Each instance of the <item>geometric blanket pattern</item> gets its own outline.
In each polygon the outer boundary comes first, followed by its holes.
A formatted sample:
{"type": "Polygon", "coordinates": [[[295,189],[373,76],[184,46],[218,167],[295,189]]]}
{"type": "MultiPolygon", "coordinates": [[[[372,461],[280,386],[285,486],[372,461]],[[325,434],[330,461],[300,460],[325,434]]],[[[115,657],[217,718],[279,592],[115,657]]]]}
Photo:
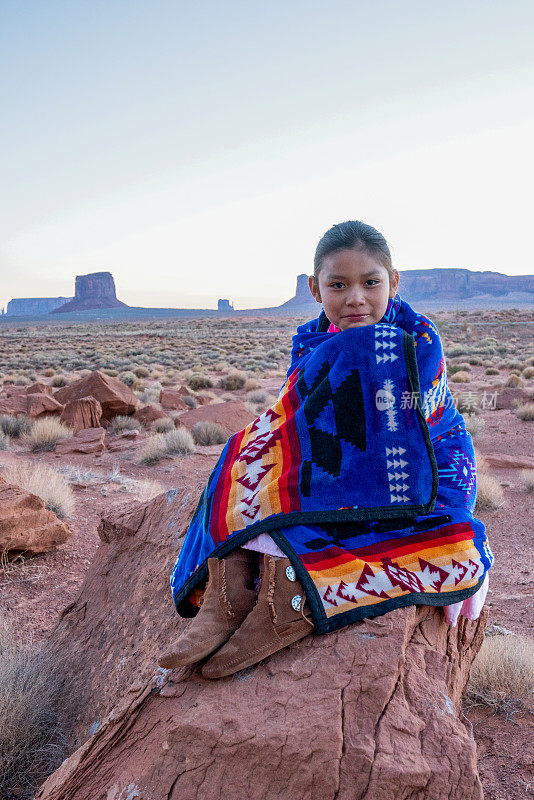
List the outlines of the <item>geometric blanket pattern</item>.
{"type": "Polygon", "coordinates": [[[191,593],[207,579],[207,557],[221,557],[261,532],[268,532],[292,563],[306,591],[317,633],[327,632],[366,616],[375,616],[409,603],[447,605],[474,594],[493,562],[483,523],[472,517],[476,493],[476,463],[471,439],[462,416],[454,406],[447,383],[445,360],[439,335],[431,320],[417,313],[397,295],[394,307],[379,324],[328,334],[325,314],[299,328],[293,342],[291,366],[276,403],[251,424],[228,440],[196,508],[171,577],[171,587],[178,612],[186,617],[196,613],[191,593]]]}

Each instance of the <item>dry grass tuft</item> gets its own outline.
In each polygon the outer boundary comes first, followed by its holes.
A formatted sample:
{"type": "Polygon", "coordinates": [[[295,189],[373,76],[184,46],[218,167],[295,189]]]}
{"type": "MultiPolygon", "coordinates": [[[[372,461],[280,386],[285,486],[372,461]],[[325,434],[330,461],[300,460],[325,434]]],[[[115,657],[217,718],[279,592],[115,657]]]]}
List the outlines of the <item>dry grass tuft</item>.
{"type": "Polygon", "coordinates": [[[110,421],[110,430],[114,433],[120,433],[129,430],[136,430],[141,431],[142,429],[141,422],[132,416],[122,415],[116,415],[110,421]]]}
{"type": "Polygon", "coordinates": [[[31,428],[31,423],[28,417],[22,416],[17,416],[5,414],[0,415],[0,428],[2,432],[11,438],[18,438],[29,432],[31,428]]]}
{"type": "Polygon", "coordinates": [[[45,451],[49,451],[54,449],[59,441],[73,436],[73,430],[62,423],[60,420],[53,416],[48,416],[34,422],[29,433],[25,434],[23,438],[25,442],[33,452],[45,451]]]}
{"type": "Polygon", "coordinates": [[[500,370],[494,367],[490,367],[485,370],[485,374],[488,375],[496,375],[500,374],[500,370]]]}
{"type": "Polygon", "coordinates": [[[484,704],[499,712],[510,714],[522,710],[532,710],[534,690],[534,640],[526,637],[513,635],[488,636],[484,641],[481,650],[473,663],[465,697],[474,705],[484,704]]]}
{"type": "Polygon", "coordinates": [[[213,383],[206,375],[200,374],[195,374],[189,379],[188,384],[189,388],[195,390],[211,388],[213,387],[213,383]]]}
{"type": "Polygon", "coordinates": [[[195,442],[202,446],[206,446],[224,443],[228,440],[228,436],[224,428],[218,423],[206,421],[199,421],[192,427],[192,434],[195,442]]]}
{"type": "Polygon", "coordinates": [[[534,421],[534,403],[527,403],[518,406],[515,410],[515,414],[520,420],[525,421],[534,421]]]}
{"type": "Polygon", "coordinates": [[[152,425],[152,430],[158,433],[166,433],[169,431],[174,429],[174,423],[173,418],[167,417],[155,420],[152,425]]]}
{"type": "Polygon", "coordinates": [[[523,470],[521,473],[521,477],[523,485],[527,492],[534,492],[534,468],[529,470],[523,470]]]}
{"type": "Polygon", "coordinates": [[[234,372],[220,379],[218,386],[222,389],[228,391],[233,391],[242,389],[245,385],[246,381],[246,376],[238,372],[234,372]]]}
{"type": "Polygon", "coordinates": [[[504,497],[503,490],[499,482],[487,473],[479,470],[477,477],[477,486],[476,503],[475,508],[476,512],[491,511],[496,510],[503,506],[505,502],[504,497]]]}
{"type": "Polygon", "coordinates": [[[17,636],[14,627],[0,616],[0,796],[6,800],[31,800],[45,778],[59,766],[67,755],[67,742],[59,718],[59,699],[63,675],[61,665],[51,661],[43,648],[39,649],[17,636]]]}
{"type": "Polygon", "coordinates": [[[53,512],[60,520],[72,517],[75,507],[74,495],[68,482],[63,475],[47,464],[32,464],[28,462],[20,462],[5,468],[3,475],[6,481],[40,497],[44,501],[46,508],[53,512]]]}
{"type": "Polygon", "coordinates": [[[530,379],[534,378],[534,367],[528,366],[530,367],[526,367],[523,371],[522,374],[525,379],[530,379]]]}
{"type": "Polygon", "coordinates": [[[516,374],[511,374],[505,384],[506,387],[515,388],[522,387],[524,384],[523,380],[516,374]]]}
{"type": "Polygon", "coordinates": [[[184,426],[170,431],[164,436],[164,443],[167,453],[183,455],[193,453],[195,450],[194,440],[192,435],[184,426]]]}
{"type": "Polygon", "coordinates": [[[52,377],[51,386],[55,388],[59,388],[67,386],[69,382],[66,376],[59,374],[52,377]]]}
{"type": "Polygon", "coordinates": [[[167,455],[167,450],[165,444],[165,435],[161,434],[156,434],[146,440],[144,444],[139,448],[138,453],[140,463],[146,466],[151,466],[158,463],[167,455]]]}
{"type": "Polygon", "coordinates": [[[485,427],[485,421],[484,419],[473,414],[466,414],[464,418],[467,431],[471,434],[473,441],[478,441],[482,435],[484,431],[485,427]]]}
{"type": "Polygon", "coordinates": [[[451,382],[461,383],[465,383],[470,382],[471,379],[468,373],[464,370],[452,374],[450,378],[451,382]]]}

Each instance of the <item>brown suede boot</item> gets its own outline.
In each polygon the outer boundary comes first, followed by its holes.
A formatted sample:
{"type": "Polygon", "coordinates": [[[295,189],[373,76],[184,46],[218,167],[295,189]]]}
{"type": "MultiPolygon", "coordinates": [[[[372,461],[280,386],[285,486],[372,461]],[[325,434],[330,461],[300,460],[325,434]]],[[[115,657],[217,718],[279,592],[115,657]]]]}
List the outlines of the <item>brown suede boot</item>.
{"type": "Polygon", "coordinates": [[[262,579],[257,603],[239,628],[221,649],[210,658],[203,667],[202,674],[205,678],[217,678],[230,675],[256,663],[292,643],[308,635],[314,628],[309,608],[305,601],[305,596],[302,584],[297,578],[289,559],[264,555],[262,579]]]}
{"type": "Polygon", "coordinates": [[[225,642],[239,627],[254,606],[257,596],[253,588],[252,560],[254,556],[250,551],[237,548],[224,559],[208,558],[209,577],[202,604],[199,611],[190,624],[172,645],[170,650],[158,659],[159,666],[168,669],[190,665],[206,657],[225,642]]]}

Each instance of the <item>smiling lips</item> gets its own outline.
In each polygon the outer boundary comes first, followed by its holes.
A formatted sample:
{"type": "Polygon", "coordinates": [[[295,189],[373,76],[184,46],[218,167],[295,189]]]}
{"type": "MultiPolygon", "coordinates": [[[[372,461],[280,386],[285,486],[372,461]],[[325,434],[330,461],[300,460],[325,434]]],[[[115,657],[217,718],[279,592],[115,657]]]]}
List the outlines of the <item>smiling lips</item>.
{"type": "Polygon", "coordinates": [[[360,319],[365,317],[369,315],[365,314],[350,314],[352,315],[348,315],[345,317],[343,318],[356,319],[360,319]]]}

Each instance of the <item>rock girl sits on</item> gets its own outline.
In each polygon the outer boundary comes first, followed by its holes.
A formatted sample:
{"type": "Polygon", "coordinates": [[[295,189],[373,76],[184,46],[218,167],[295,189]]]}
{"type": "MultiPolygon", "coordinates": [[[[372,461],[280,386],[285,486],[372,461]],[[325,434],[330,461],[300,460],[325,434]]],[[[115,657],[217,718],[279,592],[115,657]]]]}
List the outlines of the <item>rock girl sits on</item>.
{"type": "Polygon", "coordinates": [[[170,582],[178,614],[194,619],[158,661],[163,668],[183,667],[206,659],[201,672],[205,678],[225,677],[254,664],[307,635],[328,633],[364,618],[377,616],[411,604],[442,605],[446,622],[455,626],[459,614],[476,620],[487,593],[487,573],[493,562],[483,523],[473,517],[476,493],[476,463],[471,437],[449,391],[444,353],[438,331],[430,319],[414,310],[398,295],[399,273],[393,268],[387,241],[377,230],[361,222],[348,220],[329,229],[317,245],[310,291],[323,308],[319,317],[299,327],[293,341],[291,365],[276,403],[249,426],[229,439],[203,493],[186,534],[170,582]]]}

